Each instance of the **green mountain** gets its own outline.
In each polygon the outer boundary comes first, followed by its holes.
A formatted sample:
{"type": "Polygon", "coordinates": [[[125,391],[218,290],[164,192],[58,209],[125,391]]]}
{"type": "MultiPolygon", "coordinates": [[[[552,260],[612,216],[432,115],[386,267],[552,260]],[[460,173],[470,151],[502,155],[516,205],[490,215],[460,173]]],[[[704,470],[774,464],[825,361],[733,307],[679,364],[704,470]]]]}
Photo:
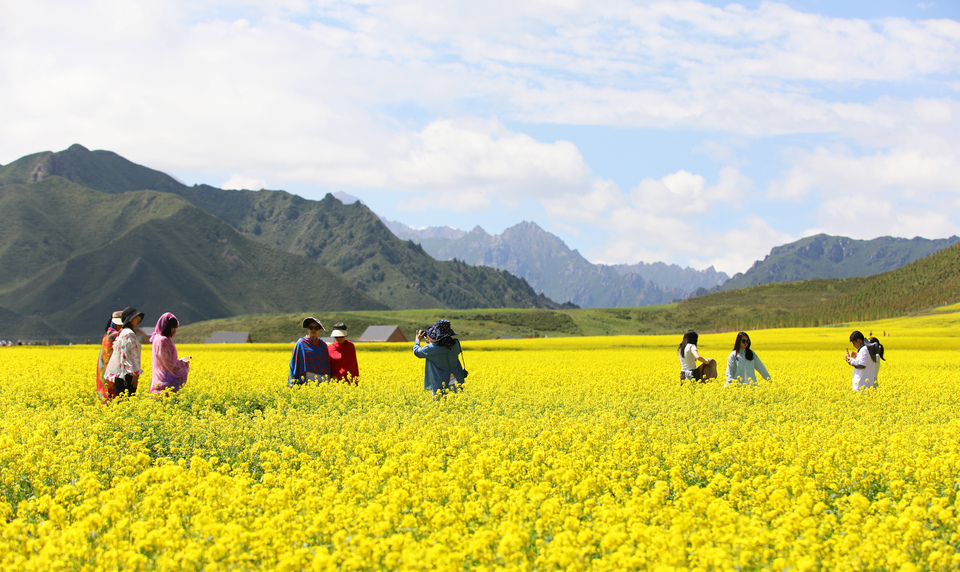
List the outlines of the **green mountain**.
{"type": "Polygon", "coordinates": [[[343,309],[386,309],[385,305],[367,296],[318,263],[265,246],[238,233],[233,228],[177,196],[153,191],[140,191],[111,195],[83,187],[54,175],[33,184],[0,184],[0,309],[0,338],[97,337],[111,311],[132,304],[148,314],[148,322],[171,310],[186,323],[241,314],[343,309]]]}
{"type": "Polygon", "coordinates": [[[769,283],[828,278],[848,278],[869,276],[893,270],[960,242],[960,236],[931,240],[917,237],[913,239],[882,237],[871,240],[857,240],[843,237],[818,234],[795,242],[774,248],[762,261],[757,261],[747,272],[736,275],[722,285],[719,289],[726,291],[769,283]]]}
{"type": "Polygon", "coordinates": [[[507,272],[481,266],[472,266],[459,261],[437,261],[414,242],[402,241],[393,235],[367,207],[359,203],[345,205],[329,194],[322,201],[312,201],[280,191],[222,191],[205,185],[182,189],[182,196],[203,209],[221,218],[245,234],[272,246],[315,260],[336,271],[358,288],[394,308],[557,307],[549,298],[537,295],[527,282],[507,272]]]}
{"type": "Polygon", "coordinates": [[[478,226],[468,233],[454,229],[438,227],[417,230],[398,223],[386,221],[388,226],[399,237],[414,240],[422,245],[427,252],[441,260],[459,259],[468,263],[503,269],[523,278],[536,290],[551,298],[587,308],[636,306],[668,303],[685,297],[699,288],[709,288],[722,283],[728,277],[711,269],[700,271],[661,264],[618,265],[614,266],[590,263],[576,250],[572,250],[558,237],[544,230],[534,223],[525,221],[507,229],[501,235],[490,235],[478,226]]]}
{"type": "Polygon", "coordinates": [[[395,238],[363,204],[345,205],[331,196],[314,202],[280,191],[226,191],[207,186],[188,187],[163,173],[138,165],[108,151],[89,151],[78,144],[58,153],[47,152],[26,156],[0,169],[0,337],[51,337],[48,328],[67,336],[90,335],[116,306],[135,305],[146,311],[173,311],[185,321],[267,312],[401,308],[557,307],[551,300],[535,293],[523,279],[494,269],[433,260],[418,245],[395,238]]]}

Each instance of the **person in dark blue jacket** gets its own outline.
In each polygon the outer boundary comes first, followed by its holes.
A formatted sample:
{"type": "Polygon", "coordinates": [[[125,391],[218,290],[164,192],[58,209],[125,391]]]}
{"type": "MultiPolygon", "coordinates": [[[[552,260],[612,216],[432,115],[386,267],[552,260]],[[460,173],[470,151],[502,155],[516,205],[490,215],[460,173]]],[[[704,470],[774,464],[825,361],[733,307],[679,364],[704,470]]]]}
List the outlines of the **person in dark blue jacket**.
{"type": "Polygon", "coordinates": [[[312,317],[308,317],[303,320],[302,327],[308,330],[308,335],[301,338],[297,341],[291,357],[288,379],[288,387],[300,386],[310,381],[326,382],[330,379],[331,371],[327,348],[325,342],[319,338],[319,332],[324,329],[320,321],[312,317]]]}
{"type": "Polygon", "coordinates": [[[418,329],[413,350],[415,356],[426,360],[424,378],[424,389],[429,389],[435,397],[438,392],[443,393],[448,391],[457,392],[465,378],[465,372],[460,363],[459,358],[461,350],[460,342],[455,338],[456,334],[452,329],[450,322],[444,319],[439,319],[436,324],[425,331],[418,329]],[[420,345],[422,340],[426,340],[426,345],[420,345]]]}

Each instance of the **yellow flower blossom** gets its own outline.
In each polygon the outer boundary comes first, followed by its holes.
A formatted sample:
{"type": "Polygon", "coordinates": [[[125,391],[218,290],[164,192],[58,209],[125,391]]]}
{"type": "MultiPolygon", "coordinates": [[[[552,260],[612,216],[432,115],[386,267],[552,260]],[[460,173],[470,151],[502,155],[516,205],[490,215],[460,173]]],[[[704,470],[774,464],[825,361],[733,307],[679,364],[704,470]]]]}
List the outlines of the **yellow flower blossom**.
{"type": "MultiPolygon", "coordinates": [[[[359,387],[328,383],[288,390],[285,376],[289,345],[184,346],[194,357],[189,384],[177,394],[157,398],[140,394],[104,405],[95,397],[92,369],[97,353],[90,346],[0,349],[0,568],[7,570],[424,570],[860,570],[952,570],[960,566],[960,518],[956,509],[960,462],[958,377],[948,358],[960,348],[956,313],[856,325],[857,329],[890,332],[877,390],[850,391],[850,370],[841,357],[851,327],[754,331],[750,338],[774,378],[755,387],[678,384],[677,336],[663,336],[464,342],[472,372],[464,392],[435,401],[422,390],[422,362],[412,358],[406,345],[359,345],[364,374],[359,387]]],[[[733,346],[733,334],[702,334],[700,353],[722,361],[733,346]]]]}

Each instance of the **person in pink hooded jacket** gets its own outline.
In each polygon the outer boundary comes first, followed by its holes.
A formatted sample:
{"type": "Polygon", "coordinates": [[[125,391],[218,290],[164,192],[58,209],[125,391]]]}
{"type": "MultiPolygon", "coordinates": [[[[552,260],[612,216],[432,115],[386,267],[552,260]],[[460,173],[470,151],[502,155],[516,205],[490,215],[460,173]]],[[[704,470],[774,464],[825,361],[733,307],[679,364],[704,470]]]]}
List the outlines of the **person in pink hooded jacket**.
{"type": "Polygon", "coordinates": [[[179,324],[177,318],[171,313],[167,312],[160,317],[150,338],[152,346],[152,374],[150,391],[153,395],[168,390],[174,392],[178,391],[185,385],[189,371],[189,363],[190,357],[179,359],[175,345],[172,339],[178,328],[179,324]]]}

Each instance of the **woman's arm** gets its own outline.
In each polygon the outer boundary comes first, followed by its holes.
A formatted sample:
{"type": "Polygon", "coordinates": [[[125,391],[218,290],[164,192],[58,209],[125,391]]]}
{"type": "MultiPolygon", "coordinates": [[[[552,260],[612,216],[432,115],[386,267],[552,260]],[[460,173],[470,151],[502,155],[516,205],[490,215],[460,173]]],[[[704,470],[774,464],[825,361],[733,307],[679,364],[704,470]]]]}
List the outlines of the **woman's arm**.
{"type": "Polygon", "coordinates": [[[727,382],[731,382],[734,378],[735,373],[736,369],[737,353],[736,351],[732,351],[728,357],[725,377],[727,382]]]}
{"type": "Polygon", "coordinates": [[[858,369],[864,369],[867,364],[867,360],[869,360],[869,353],[865,345],[861,345],[861,346],[856,355],[852,357],[847,357],[847,362],[852,366],[858,369]]]}
{"type": "Polygon", "coordinates": [[[706,364],[712,361],[710,358],[705,358],[700,356],[698,351],[695,346],[690,346],[690,350],[697,361],[706,364]]]}
{"type": "Polygon", "coordinates": [[[162,364],[162,369],[169,373],[172,377],[181,377],[189,371],[189,363],[178,360],[178,355],[173,341],[169,338],[164,337],[160,340],[154,342],[159,345],[157,353],[157,358],[162,364]]]}
{"type": "Polygon", "coordinates": [[[413,349],[414,354],[419,358],[424,359],[428,358],[430,356],[436,355],[442,351],[441,347],[431,343],[426,344],[428,345],[420,346],[415,342],[413,349]]]}

